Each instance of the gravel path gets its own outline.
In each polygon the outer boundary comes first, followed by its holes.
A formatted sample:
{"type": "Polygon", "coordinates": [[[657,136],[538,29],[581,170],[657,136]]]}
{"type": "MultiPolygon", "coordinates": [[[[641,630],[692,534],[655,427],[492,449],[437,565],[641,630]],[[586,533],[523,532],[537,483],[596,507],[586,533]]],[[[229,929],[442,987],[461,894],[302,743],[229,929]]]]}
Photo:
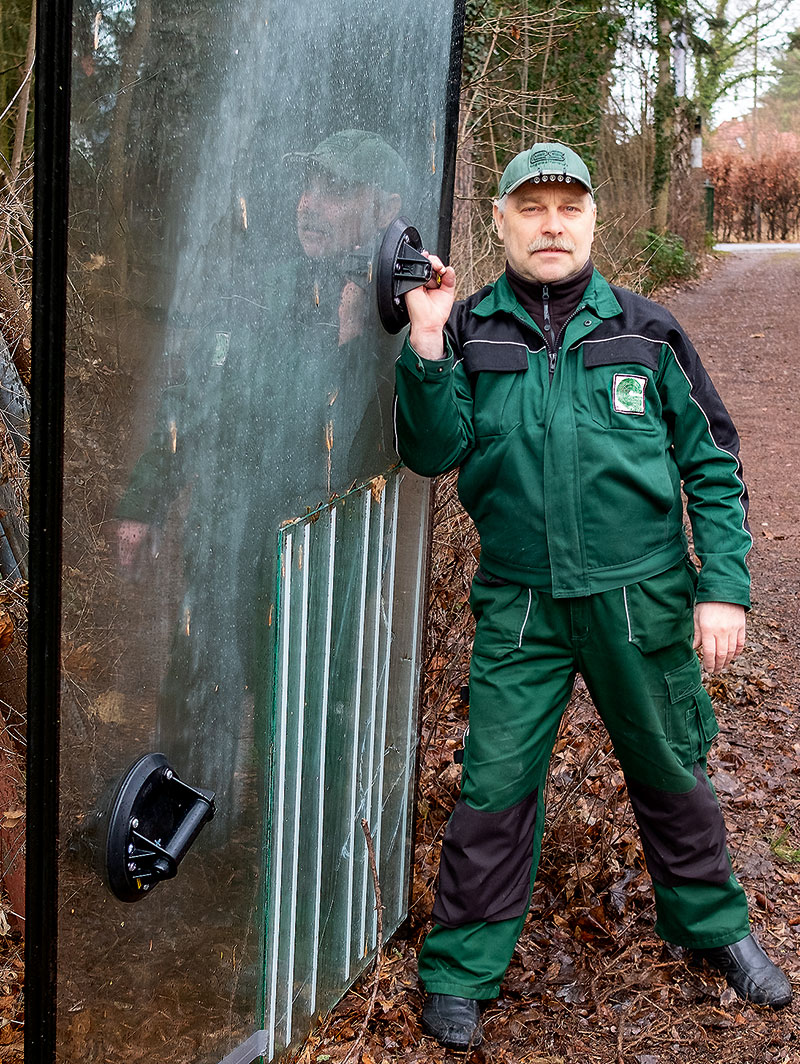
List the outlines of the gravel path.
{"type": "Polygon", "coordinates": [[[800,406],[800,251],[751,252],[727,255],[708,279],[680,292],[666,301],[694,342],[740,432],[744,468],[750,494],[750,520],[755,544],[750,560],[754,581],[754,602],[759,613],[772,612],[783,624],[795,626],[800,618],[798,591],[800,580],[800,406]]]}
{"type": "MultiPolygon", "coordinates": [[[[753,905],[753,917],[765,947],[785,966],[800,996],[800,674],[800,423],[798,412],[800,361],[800,248],[726,254],[709,278],[665,300],[694,341],[740,432],[742,459],[750,496],[750,524],[755,543],[749,559],[753,580],[753,605],[747,650],[717,689],[722,735],[713,752],[715,781],[728,817],[731,850],[753,905]]],[[[800,1022],[797,1002],[768,1029],[767,1042],[752,1059],[800,1061],[800,1022]],[[784,1045],[770,1051],[770,1042],[784,1045]]]]}

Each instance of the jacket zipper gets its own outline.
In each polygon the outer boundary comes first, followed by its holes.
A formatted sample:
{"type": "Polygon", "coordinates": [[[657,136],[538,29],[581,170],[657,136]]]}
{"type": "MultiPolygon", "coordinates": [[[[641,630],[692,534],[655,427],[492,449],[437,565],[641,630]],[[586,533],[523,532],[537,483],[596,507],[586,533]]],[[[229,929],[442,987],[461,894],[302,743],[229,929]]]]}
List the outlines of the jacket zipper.
{"type": "Polygon", "coordinates": [[[585,308],[586,304],[582,303],[578,305],[562,326],[557,338],[555,337],[550,316],[549,285],[543,285],[542,292],[542,298],[545,339],[548,355],[549,381],[552,383],[556,366],[559,344],[567,326],[579,312],[585,308]]]}
{"type": "Polygon", "coordinates": [[[549,285],[543,285],[542,292],[542,299],[545,340],[548,356],[549,380],[552,382],[555,370],[557,355],[557,347],[551,320],[550,315],[549,292],[549,285]]]}

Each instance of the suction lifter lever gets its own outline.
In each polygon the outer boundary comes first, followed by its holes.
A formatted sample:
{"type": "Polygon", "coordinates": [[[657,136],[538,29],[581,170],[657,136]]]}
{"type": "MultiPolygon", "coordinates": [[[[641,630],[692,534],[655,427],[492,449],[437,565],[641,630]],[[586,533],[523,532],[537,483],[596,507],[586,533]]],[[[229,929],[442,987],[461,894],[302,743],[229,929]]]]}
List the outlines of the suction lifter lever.
{"type": "Polygon", "coordinates": [[[387,332],[397,333],[410,321],[403,296],[408,292],[427,283],[431,278],[433,272],[430,262],[422,253],[422,243],[418,230],[399,216],[388,227],[382,240],[377,259],[376,293],[380,320],[387,332]]]}
{"type": "Polygon", "coordinates": [[[179,864],[203,827],[214,815],[214,792],[192,787],[180,780],[162,753],[151,753],[142,757],[131,766],[119,782],[109,810],[105,855],[105,873],[110,890],[123,902],[137,902],[161,881],[176,876],[179,864]]]}

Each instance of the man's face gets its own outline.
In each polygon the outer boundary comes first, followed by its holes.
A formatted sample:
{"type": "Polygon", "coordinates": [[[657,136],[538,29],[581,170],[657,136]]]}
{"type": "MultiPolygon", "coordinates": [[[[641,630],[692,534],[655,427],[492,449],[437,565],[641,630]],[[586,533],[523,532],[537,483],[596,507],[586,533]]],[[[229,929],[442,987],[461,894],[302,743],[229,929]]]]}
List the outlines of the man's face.
{"type": "Polygon", "coordinates": [[[584,266],[589,257],[594,234],[596,207],[590,194],[579,185],[548,182],[537,184],[526,183],[508,195],[504,214],[494,207],[494,219],[497,232],[504,244],[508,261],[513,269],[523,277],[543,283],[559,282],[575,274],[584,266]]]}
{"type": "Polygon", "coordinates": [[[297,205],[297,233],[304,252],[311,259],[345,254],[372,242],[380,227],[380,209],[377,202],[378,196],[377,190],[370,186],[341,182],[323,172],[307,174],[303,192],[297,205]]]}

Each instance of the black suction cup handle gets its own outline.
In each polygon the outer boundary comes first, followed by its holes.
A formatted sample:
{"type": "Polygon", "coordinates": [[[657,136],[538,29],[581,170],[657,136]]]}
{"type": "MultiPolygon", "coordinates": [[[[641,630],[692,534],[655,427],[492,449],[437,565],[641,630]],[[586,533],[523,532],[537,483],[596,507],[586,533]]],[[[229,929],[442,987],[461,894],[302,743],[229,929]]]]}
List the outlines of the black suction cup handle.
{"type": "Polygon", "coordinates": [[[162,880],[174,877],[183,858],[203,827],[214,816],[214,792],[192,787],[180,780],[162,753],[150,753],[137,760],[120,780],[109,808],[106,842],[106,875],[109,887],[116,897],[125,902],[137,902],[162,880]]]}
{"type": "Polygon", "coordinates": [[[422,243],[418,230],[400,216],[390,224],[385,233],[378,253],[376,283],[378,311],[382,325],[389,333],[398,333],[409,321],[404,296],[408,292],[427,283],[432,275],[432,266],[422,252],[422,243]]]}

